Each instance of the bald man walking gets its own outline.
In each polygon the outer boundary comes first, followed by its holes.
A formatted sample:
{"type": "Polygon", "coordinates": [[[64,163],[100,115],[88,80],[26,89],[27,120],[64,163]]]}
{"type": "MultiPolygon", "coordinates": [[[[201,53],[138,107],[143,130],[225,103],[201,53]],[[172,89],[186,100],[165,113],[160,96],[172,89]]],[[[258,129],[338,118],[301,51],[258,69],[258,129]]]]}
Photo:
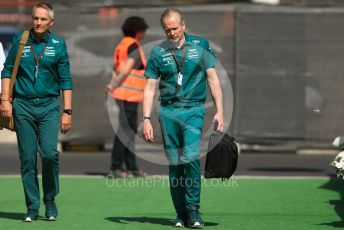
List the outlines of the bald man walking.
{"type": "Polygon", "coordinates": [[[154,134],[150,119],[156,85],[159,78],[160,106],[159,118],[166,156],[169,162],[169,176],[171,197],[177,214],[175,226],[180,227],[187,225],[194,228],[200,228],[204,225],[199,213],[201,188],[200,147],[205,110],[204,105],[207,95],[206,85],[208,82],[217,111],[213,120],[217,125],[217,131],[223,131],[223,115],[222,94],[219,80],[215,68],[217,62],[216,57],[205,38],[191,35],[184,32],[186,27],[181,12],[177,9],[170,8],[164,11],[161,16],[161,25],[168,39],[152,49],[145,73],[147,80],[144,92],[143,109],[143,134],[146,141],[153,141],[154,134]]]}

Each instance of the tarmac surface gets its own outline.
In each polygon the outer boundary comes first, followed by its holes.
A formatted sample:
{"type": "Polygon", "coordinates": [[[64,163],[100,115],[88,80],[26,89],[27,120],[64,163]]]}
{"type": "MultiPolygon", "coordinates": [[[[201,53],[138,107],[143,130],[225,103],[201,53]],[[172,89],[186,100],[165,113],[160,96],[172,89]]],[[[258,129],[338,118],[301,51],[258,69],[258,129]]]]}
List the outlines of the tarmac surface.
{"type": "MultiPolygon", "coordinates": [[[[246,176],[299,177],[335,177],[335,172],[329,165],[336,155],[330,154],[303,154],[271,152],[244,152],[239,155],[239,164],[235,176],[246,176]]],[[[72,175],[105,176],[109,171],[110,159],[111,155],[109,151],[101,152],[63,152],[60,156],[60,175],[72,175]]],[[[0,175],[18,175],[20,172],[20,163],[18,155],[17,147],[15,143],[8,144],[0,143],[0,175]]],[[[150,159],[141,154],[137,159],[138,166],[149,175],[167,175],[169,166],[153,163],[144,159],[150,159]]],[[[164,157],[162,152],[154,151],[157,157],[164,157]]],[[[204,170],[205,157],[202,157],[202,167],[204,170]]],[[[39,172],[41,171],[40,160],[38,157],[38,162],[39,172]]]]}

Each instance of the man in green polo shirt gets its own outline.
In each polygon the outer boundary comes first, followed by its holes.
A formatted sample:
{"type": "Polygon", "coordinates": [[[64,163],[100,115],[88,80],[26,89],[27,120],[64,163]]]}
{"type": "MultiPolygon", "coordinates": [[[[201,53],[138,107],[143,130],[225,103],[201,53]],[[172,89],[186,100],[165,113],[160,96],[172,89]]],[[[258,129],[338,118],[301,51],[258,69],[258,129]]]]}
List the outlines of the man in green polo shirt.
{"type": "MultiPolygon", "coordinates": [[[[55,198],[59,191],[59,153],[57,149],[58,133],[59,127],[62,133],[66,133],[71,128],[72,114],[72,82],[70,74],[70,65],[65,41],[49,31],[49,27],[53,25],[54,19],[54,12],[50,3],[38,3],[33,7],[32,20],[32,28],[21,58],[16,81],[14,87],[13,113],[17,135],[19,154],[21,162],[21,173],[25,196],[27,211],[24,221],[30,222],[38,218],[40,203],[40,195],[37,174],[37,164],[36,155],[39,150],[42,163],[42,170],[43,200],[46,208],[45,215],[48,220],[55,220],[58,214],[55,202],[55,198]],[[60,107],[58,99],[61,90],[63,95],[63,112],[60,119],[60,107]]],[[[9,84],[19,44],[22,34],[18,34],[14,39],[2,72],[2,91],[0,112],[5,116],[12,116],[12,99],[9,94],[9,84]]]]}
{"type": "Polygon", "coordinates": [[[169,167],[170,189],[172,199],[177,215],[175,227],[183,227],[186,223],[191,227],[199,228],[203,226],[203,222],[199,214],[201,185],[200,154],[200,144],[205,110],[204,105],[206,98],[206,84],[208,83],[214,100],[217,111],[213,120],[216,125],[217,131],[223,131],[223,115],[222,94],[219,80],[215,68],[217,60],[206,39],[202,37],[193,36],[185,33],[185,23],[179,10],[175,9],[166,9],[161,16],[161,24],[168,39],[153,48],[150,55],[145,73],[148,80],[144,91],[143,112],[143,134],[146,141],[153,141],[153,129],[150,121],[150,117],[156,85],[159,78],[160,102],[161,103],[159,117],[166,155],[170,165],[169,167]]]}

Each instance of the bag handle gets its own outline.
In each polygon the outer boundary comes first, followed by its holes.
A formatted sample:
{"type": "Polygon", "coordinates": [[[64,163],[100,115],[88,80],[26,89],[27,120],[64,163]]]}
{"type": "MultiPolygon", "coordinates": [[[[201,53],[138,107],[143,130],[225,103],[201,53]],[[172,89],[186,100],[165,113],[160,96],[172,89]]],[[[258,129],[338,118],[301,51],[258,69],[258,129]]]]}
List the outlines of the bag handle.
{"type": "Polygon", "coordinates": [[[23,49],[28,39],[29,33],[29,31],[24,31],[22,35],[16,57],[12,73],[10,82],[9,91],[9,98],[11,98],[12,97],[14,84],[16,79],[19,65],[20,61],[23,51],[23,49]]]}

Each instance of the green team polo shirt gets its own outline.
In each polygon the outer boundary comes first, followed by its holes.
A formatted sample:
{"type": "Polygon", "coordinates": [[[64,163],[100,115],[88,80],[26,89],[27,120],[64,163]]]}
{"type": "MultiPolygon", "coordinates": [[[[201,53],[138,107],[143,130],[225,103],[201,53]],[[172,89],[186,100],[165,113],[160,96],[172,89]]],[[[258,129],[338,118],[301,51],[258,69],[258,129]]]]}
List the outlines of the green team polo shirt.
{"type": "MultiPolygon", "coordinates": [[[[30,98],[52,97],[60,95],[60,90],[72,90],[73,85],[70,74],[70,64],[66,44],[64,40],[49,32],[48,31],[41,41],[37,41],[31,29],[29,37],[23,51],[14,88],[14,95],[19,97],[30,98]],[[35,51],[36,55],[39,60],[39,64],[37,78],[35,76],[36,62],[32,51],[32,47],[35,51]],[[45,46],[45,50],[41,59],[40,56],[45,46]]],[[[1,78],[11,78],[11,75],[22,34],[20,33],[15,36],[12,42],[12,46],[9,51],[1,76],[1,78]]]]}
{"type": "Polygon", "coordinates": [[[205,38],[196,36],[185,34],[186,39],[182,47],[179,49],[173,46],[169,40],[167,40],[156,46],[151,51],[145,72],[145,76],[148,78],[156,79],[160,78],[159,86],[160,94],[159,101],[160,99],[162,105],[181,106],[191,106],[197,103],[205,101],[207,96],[206,83],[206,70],[215,67],[217,60],[215,55],[209,45],[209,43],[205,38]],[[184,62],[182,66],[182,70],[183,78],[181,87],[177,87],[178,70],[178,66],[173,56],[171,48],[175,53],[180,63],[184,52],[184,47],[186,47],[186,53],[184,62]]]}

